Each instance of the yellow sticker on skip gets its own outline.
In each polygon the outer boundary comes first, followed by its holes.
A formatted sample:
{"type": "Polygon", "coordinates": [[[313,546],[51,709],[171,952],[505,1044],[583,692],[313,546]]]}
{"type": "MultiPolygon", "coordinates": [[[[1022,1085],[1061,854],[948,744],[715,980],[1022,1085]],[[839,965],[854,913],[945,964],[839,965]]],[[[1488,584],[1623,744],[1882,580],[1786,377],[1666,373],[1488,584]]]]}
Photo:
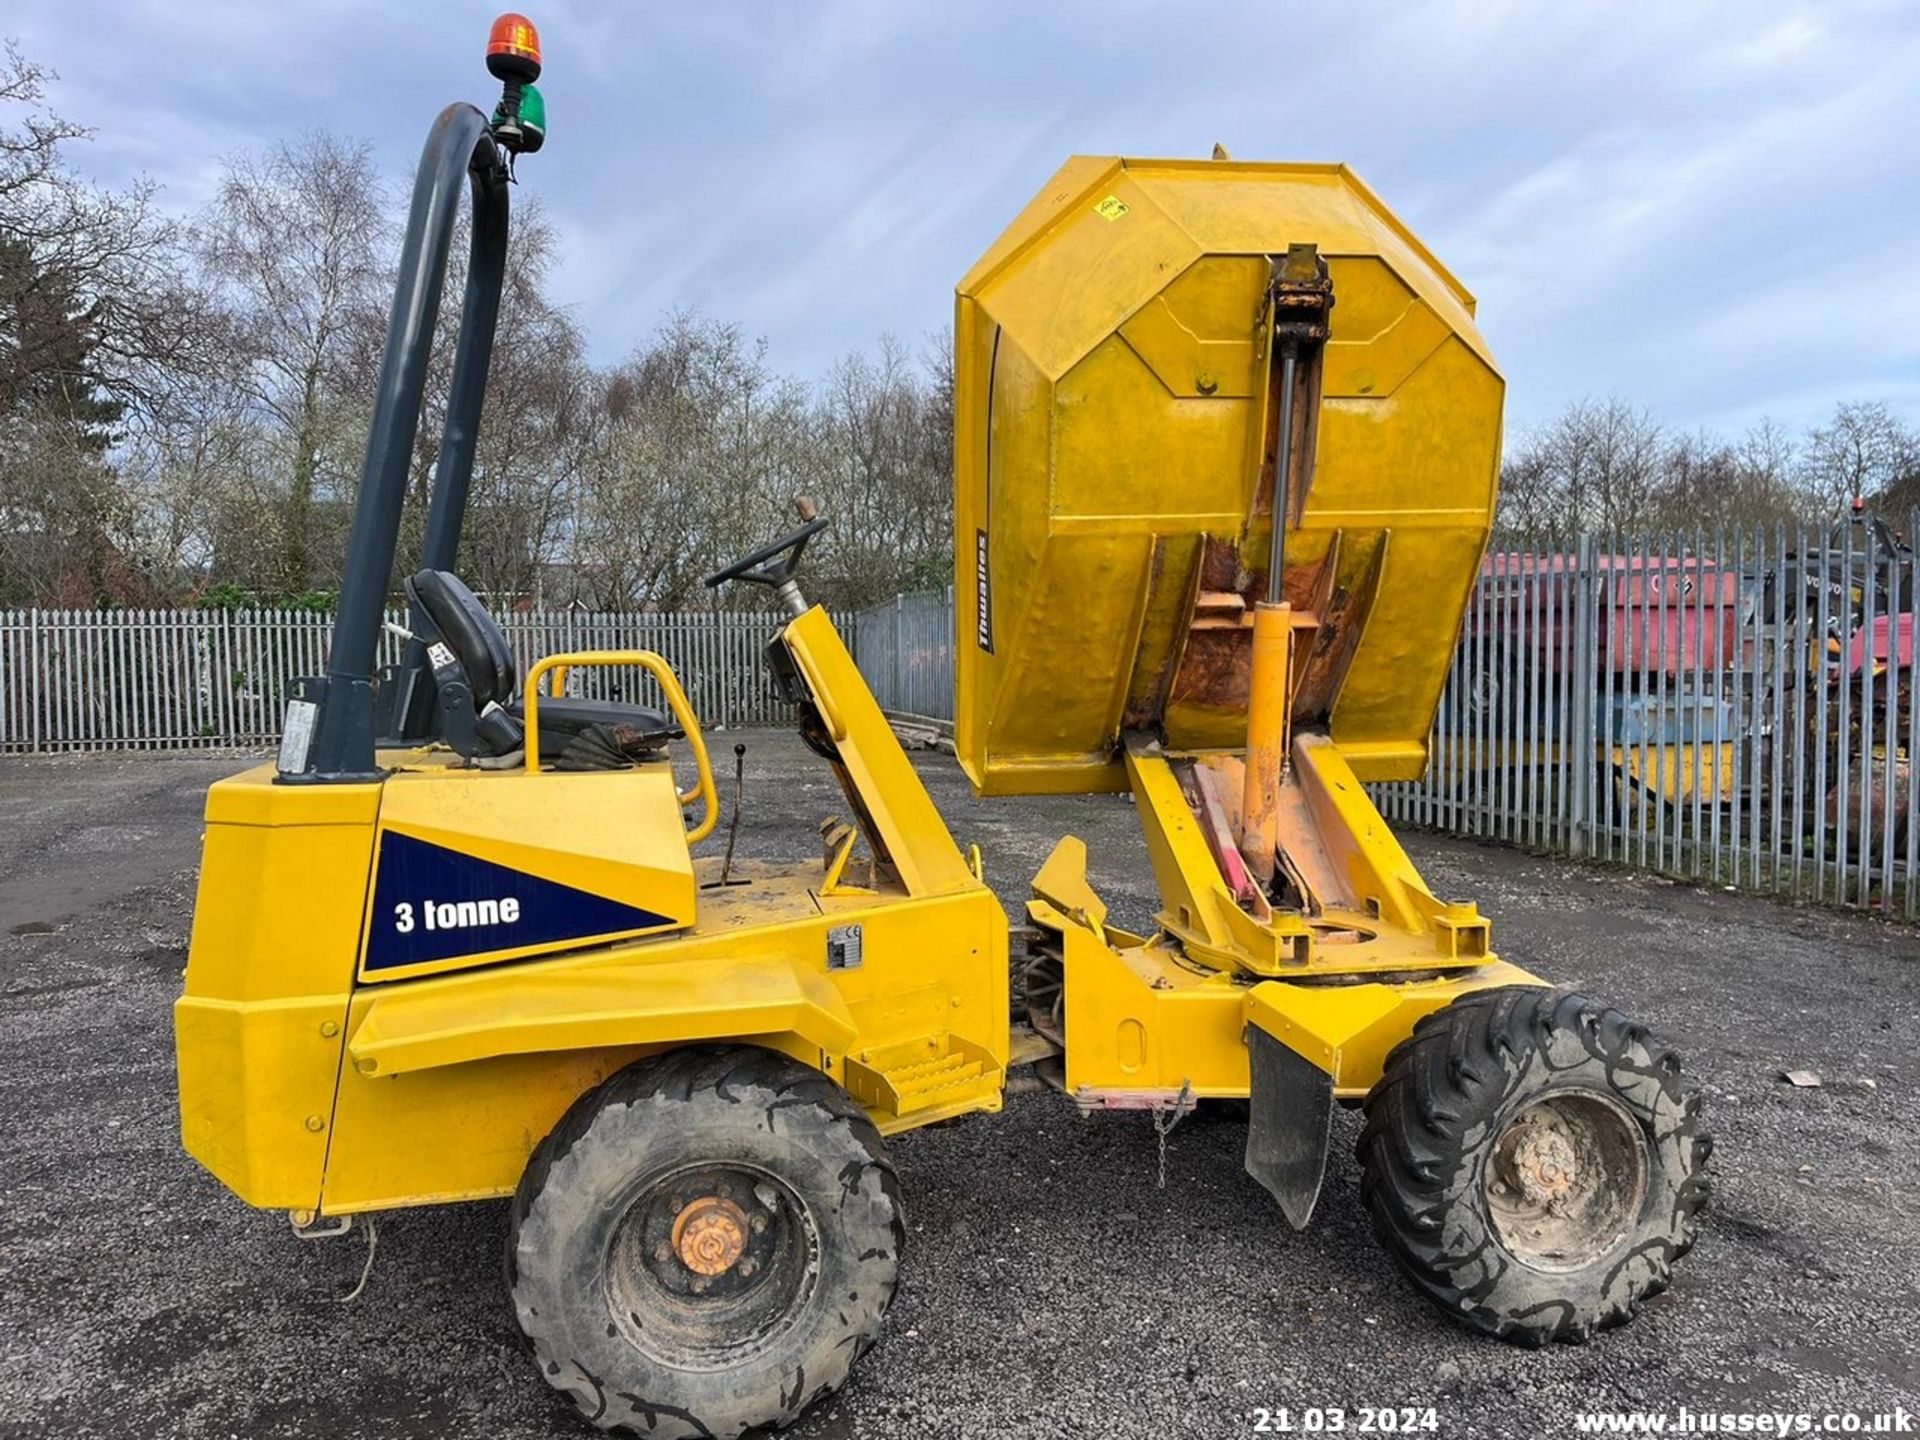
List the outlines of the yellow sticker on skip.
{"type": "Polygon", "coordinates": [[[1110,194],[1093,206],[1096,213],[1109,222],[1115,221],[1129,213],[1130,207],[1115,195],[1110,194]]]}

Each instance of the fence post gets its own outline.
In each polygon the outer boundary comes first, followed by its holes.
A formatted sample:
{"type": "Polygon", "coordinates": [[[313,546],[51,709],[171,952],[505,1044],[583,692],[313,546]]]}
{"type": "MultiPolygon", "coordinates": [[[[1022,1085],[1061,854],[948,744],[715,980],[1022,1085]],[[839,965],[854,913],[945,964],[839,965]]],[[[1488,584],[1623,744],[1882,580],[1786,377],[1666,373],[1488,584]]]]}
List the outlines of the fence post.
{"type": "Polygon", "coordinates": [[[894,649],[893,680],[889,701],[889,708],[904,709],[905,677],[905,649],[904,592],[895,595],[893,622],[894,649]]]}
{"type": "Polygon", "coordinates": [[[42,668],[41,611],[36,607],[30,610],[28,693],[27,698],[31,721],[31,751],[38,753],[42,748],[42,703],[47,689],[42,668]]]}
{"type": "Polygon", "coordinates": [[[1573,782],[1569,788],[1570,813],[1568,819],[1569,853],[1574,858],[1585,858],[1593,852],[1594,782],[1598,741],[1596,730],[1597,647],[1595,590],[1599,575],[1592,535],[1583,532],[1576,538],[1574,629],[1571,662],[1572,705],[1573,713],[1568,730],[1568,750],[1573,782]]]}

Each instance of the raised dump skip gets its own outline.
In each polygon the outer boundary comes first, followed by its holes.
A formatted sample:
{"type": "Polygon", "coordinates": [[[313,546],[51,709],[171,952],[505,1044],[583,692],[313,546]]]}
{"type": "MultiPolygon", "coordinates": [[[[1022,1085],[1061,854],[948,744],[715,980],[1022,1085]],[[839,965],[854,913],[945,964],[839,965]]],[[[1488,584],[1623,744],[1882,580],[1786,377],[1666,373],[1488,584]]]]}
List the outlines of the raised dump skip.
{"type": "Polygon", "coordinates": [[[1281,394],[1274,298],[1290,247],[1315,246],[1333,295],[1325,341],[1302,347],[1295,377],[1284,592],[1295,609],[1294,725],[1327,730],[1362,780],[1417,777],[1462,613],[1487,539],[1496,487],[1503,383],[1473,319],[1473,298],[1355,175],[1341,166],[1078,158],[1068,162],[961,282],[956,299],[958,754],[976,786],[989,793],[1119,790],[1128,784],[1116,752],[1123,730],[1154,731],[1176,750],[1245,745],[1252,608],[1266,593],[1281,394]]]}

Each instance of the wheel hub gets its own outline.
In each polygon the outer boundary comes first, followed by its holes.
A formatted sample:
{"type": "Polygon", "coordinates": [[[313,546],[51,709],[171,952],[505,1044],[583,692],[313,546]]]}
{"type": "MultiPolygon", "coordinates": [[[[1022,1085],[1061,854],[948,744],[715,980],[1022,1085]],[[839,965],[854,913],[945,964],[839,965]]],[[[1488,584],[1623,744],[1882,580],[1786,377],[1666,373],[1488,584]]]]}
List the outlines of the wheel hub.
{"type": "Polygon", "coordinates": [[[1574,1145],[1562,1131],[1535,1123],[1529,1124],[1515,1142],[1508,1166],[1519,1193],[1531,1204],[1550,1206],[1570,1194],[1577,1184],[1579,1163],[1574,1145]]]}
{"type": "Polygon", "coordinates": [[[1486,1162],[1484,1185],[1488,1218],[1501,1245],[1518,1260],[1543,1271],[1579,1270],[1609,1252],[1629,1231],[1646,1195],[1649,1165],[1641,1129],[1615,1097],[1596,1090],[1567,1089],[1544,1096],[1513,1115],[1499,1132],[1486,1162]]]}
{"type": "Polygon", "coordinates": [[[708,1277],[720,1276],[733,1267],[745,1250],[750,1222],[743,1210],[729,1199],[708,1195],[696,1198],[681,1209],[672,1224],[670,1243],[682,1263],[696,1274],[708,1277]]]}
{"type": "Polygon", "coordinates": [[[757,1166],[735,1163],[694,1164],[656,1179],[630,1197],[613,1238],[607,1271],[609,1320],[631,1344],[660,1363],[693,1370],[723,1368],[761,1351],[796,1321],[817,1284],[820,1235],[811,1211],[791,1186],[757,1166]]]}

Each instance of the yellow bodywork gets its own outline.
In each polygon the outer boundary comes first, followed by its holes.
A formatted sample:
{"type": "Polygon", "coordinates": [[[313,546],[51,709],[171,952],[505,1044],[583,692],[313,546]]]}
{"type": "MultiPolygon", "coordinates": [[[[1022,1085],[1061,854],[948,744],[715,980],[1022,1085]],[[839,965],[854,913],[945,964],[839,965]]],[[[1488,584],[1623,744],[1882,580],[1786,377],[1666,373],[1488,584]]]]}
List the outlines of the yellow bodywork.
{"type": "MultiPolygon", "coordinates": [[[[491,863],[513,872],[623,903],[648,919],[570,938],[567,948],[681,929],[694,920],[696,889],[673,773],[664,762],[627,772],[562,774],[453,768],[448,751],[388,756],[393,772],[381,787],[373,863],[377,875],[385,850],[400,840],[421,842],[491,863]]],[[[375,886],[366,896],[359,978],[381,982],[518,959],[558,947],[551,944],[482,944],[467,954],[419,963],[376,966],[375,931],[392,928],[396,917],[375,886]]],[[[225,783],[277,789],[270,766],[225,783]]],[[[425,917],[412,915],[416,934],[425,917]]],[[[513,926],[503,926],[500,935],[511,938],[513,926]]]]}
{"type": "MultiPolygon", "coordinates": [[[[577,1098],[634,1059],[680,1044],[743,1040],[782,1051],[838,1080],[886,1132],[999,1106],[1009,1058],[1061,1049],[1066,1087],[1085,1106],[1177,1106],[1195,1097],[1253,1095],[1254,1128],[1367,1091],[1415,1021],[1475,988],[1540,982],[1497,957],[1477,909],[1432,894],[1366,795],[1366,783],[1415,776],[1493,512],[1502,389],[1466,292],[1343,166],[1071,161],[960,284],[956,332],[957,742],[961,764],[985,793],[1131,790],[1161,898],[1151,935],[1116,929],[1087,880],[1084,845],[1068,836],[1035,879],[1028,984],[1035,1034],[1008,1036],[1007,921],[972,855],[961,854],[824,611],[811,609],[782,626],[780,678],[844,788],[853,820],[827,822],[819,866],[734,865],[729,881],[690,848],[715,827],[718,805],[699,724],[669,666],[644,651],[549,656],[527,678],[525,769],[472,769],[440,749],[387,753],[379,783],[281,785],[267,766],[213,787],[186,991],[176,1007],[183,1128],[188,1149],[246,1200],[306,1217],[510,1193],[533,1149],[577,1098]],[[567,775],[538,764],[539,703],[595,665],[646,669],[685,732],[695,779],[684,787],[665,758],[625,771],[567,775]],[[1320,287],[1315,326],[1289,329],[1294,284],[1320,287]],[[1285,493],[1285,564],[1268,587],[1276,495],[1285,493]]],[[[1300,1219],[1312,1199],[1254,1170],[1300,1219]]]]}
{"type": "Polygon", "coordinates": [[[1066,1089],[1086,1106],[1177,1105],[1181,1097],[1249,1095],[1248,1031],[1261,1031],[1332,1080],[1335,1095],[1363,1096],[1416,1020],[1474,988],[1539,982],[1493,953],[1488,922],[1473,905],[1434,896],[1369,799],[1366,783],[1416,777],[1493,519],[1504,383],[1474,322],[1474,299],[1359,179],[1343,166],[1082,158],[1069,161],[959,284],[956,308],[956,748],[975,787],[989,794],[1130,790],[1161,899],[1151,936],[1108,927],[1078,840],[1064,840],[1034,883],[1033,1025],[1062,1050],[1066,1089]]]}
{"type": "MultiPolygon", "coordinates": [[[[1477,989],[1538,982],[1517,967],[1496,961],[1411,981],[1390,977],[1377,982],[1317,985],[1307,976],[1245,984],[1243,977],[1193,966],[1163,936],[1145,937],[1108,926],[1079,924],[1050,898],[1035,900],[1029,912],[1037,927],[1058,936],[1065,980],[1057,1033],[1065,1040],[1064,1075],[1067,1092],[1089,1108],[1155,1108],[1206,1098],[1245,1098],[1250,1094],[1246,1027],[1258,1026],[1332,1076],[1337,1098],[1361,1099],[1380,1077],[1387,1054],[1422,1017],[1477,989]]],[[[1046,872],[1057,883],[1077,867],[1084,887],[1084,852],[1057,851],[1046,872]]]]}
{"type": "MultiPolygon", "coordinates": [[[[743,1040],[780,1050],[842,1081],[887,1132],[999,1106],[1008,1045],[1005,913],[954,843],[825,613],[815,608],[786,624],[781,635],[834,739],[870,852],[857,884],[831,884],[828,869],[737,863],[721,887],[717,861],[690,858],[682,801],[701,803],[694,831],[711,828],[711,777],[681,791],[667,762],[603,774],[461,768],[444,749],[384,753],[382,783],[289,787],[263,766],[213,786],[185,993],[175,1008],[183,1127],[187,1149],[249,1203],[314,1216],[511,1193],[533,1148],[572,1103],[604,1077],[652,1051],[685,1043],[743,1040]],[[380,898],[382,852],[412,842],[484,867],[479,874],[524,876],[658,916],[652,929],[513,945],[510,922],[476,926],[475,948],[424,961],[369,969],[381,926],[391,941],[396,903],[413,904],[406,940],[419,937],[420,901],[380,898]]],[[[556,657],[553,668],[643,662],[625,652],[556,657]]],[[[684,710],[690,750],[703,757],[696,719],[684,710]]]]}
{"type": "Polygon", "coordinates": [[[1242,1098],[1250,1093],[1246,1028],[1260,1028],[1332,1077],[1335,1096],[1360,1099],[1379,1078],[1387,1054],[1421,1017],[1476,989],[1543,982],[1491,953],[1487,922],[1470,903],[1450,903],[1434,897],[1334,747],[1318,736],[1295,741],[1284,805],[1323,811],[1311,824],[1299,818],[1288,832],[1293,863],[1306,867],[1315,903],[1308,911],[1249,915],[1227,891],[1174,768],[1239,763],[1226,755],[1176,756],[1129,749],[1126,761],[1162,900],[1155,933],[1146,937],[1106,924],[1107,909],[1087,881],[1085,845],[1073,836],[1062,841],[1035,879],[1028,911],[1044,964],[1059,967],[1053,1012],[1033,1015],[1033,1024],[1064,1050],[1065,1088],[1085,1106],[1149,1107],[1180,1103],[1181,1097],[1242,1098]]]}
{"type": "Polygon", "coordinates": [[[1269,418],[1268,349],[1259,323],[1271,256],[1296,242],[1317,243],[1334,285],[1309,484],[1294,495],[1286,596],[1321,622],[1302,646],[1295,719],[1325,725],[1362,781],[1416,778],[1424,769],[1428,730],[1489,530],[1497,484],[1503,384],[1473,320],[1473,298],[1345,166],[1083,158],[1068,162],[959,284],[956,311],[956,743],[962,765],[984,794],[1127,789],[1118,743],[1124,730],[1151,723],[1179,750],[1244,746],[1252,601],[1264,585],[1272,507],[1258,452],[1269,418]]]}

